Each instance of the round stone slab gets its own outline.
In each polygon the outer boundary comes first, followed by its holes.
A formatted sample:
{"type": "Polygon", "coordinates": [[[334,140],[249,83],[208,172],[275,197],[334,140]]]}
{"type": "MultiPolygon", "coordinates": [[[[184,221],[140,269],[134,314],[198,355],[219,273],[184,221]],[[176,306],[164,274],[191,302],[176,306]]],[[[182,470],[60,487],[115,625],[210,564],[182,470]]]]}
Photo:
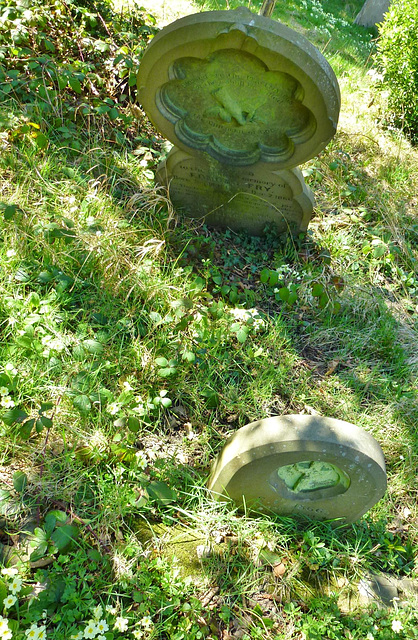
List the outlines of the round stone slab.
{"type": "Polygon", "coordinates": [[[340,94],[337,80],[329,64],[319,51],[301,35],[271,19],[256,15],[244,7],[229,11],[211,11],[187,16],[164,28],[151,42],[142,59],[138,76],[139,100],[151,120],[165,137],[185,152],[203,151],[223,164],[237,167],[251,166],[258,162],[270,165],[270,170],[293,167],[317,155],[335,134],[340,107],[340,94]]]}
{"type": "Polygon", "coordinates": [[[299,415],[288,415],[260,420],[244,426],[229,438],[219,456],[215,459],[208,483],[209,490],[216,499],[232,499],[238,506],[265,512],[272,511],[281,515],[305,516],[315,520],[342,519],[346,522],[355,522],[384,495],[387,484],[384,457],[380,445],[372,436],[360,428],[344,421],[323,417],[299,415]]]}
{"type": "Polygon", "coordinates": [[[157,182],[167,187],[170,199],[177,210],[184,213],[187,217],[201,219],[210,226],[232,229],[236,231],[244,230],[253,235],[262,235],[267,226],[273,226],[278,233],[291,233],[295,235],[306,230],[312,215],[314,203],[313,194],[306,185],[299,169],[276,171],[270,171],[255,165],[249,168],[233,167],[221,165],[206,154],[189,155],[175,147],[169,154],[165,162],[160,166],[156,176],[157,182]]]}

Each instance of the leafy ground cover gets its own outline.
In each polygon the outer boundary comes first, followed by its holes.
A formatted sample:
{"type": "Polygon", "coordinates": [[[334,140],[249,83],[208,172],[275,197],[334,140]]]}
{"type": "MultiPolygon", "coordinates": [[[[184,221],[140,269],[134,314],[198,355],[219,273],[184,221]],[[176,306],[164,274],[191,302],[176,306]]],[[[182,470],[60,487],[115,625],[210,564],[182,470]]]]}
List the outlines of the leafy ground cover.
{"type": "Polygon", "coordinates": [[[2,556],[0,632],[3,638],[169,638],[384,639],[418,637],[414,599],[405,596],[390,609],[349,605],[368,571],[415,579],[417,540],[417,328],[418,292],[417,153],[397,131],[383,129],[384,98],[373,89],[373,34],[351,24],[361,2],[290,0],[280,3],[274,16],[306,34],[329,58],[339,76],[344,102],[338,134],[324,152],[303,168],[318,201],[307,238],[254,237],[210,230],[177,216],[162,191],[153,186],[154,169],[167,148],[135,103],[135,73],[145,46],[156,29],[153,17],[137,5],[112,9],[108,3],[0,0],[0,196],[1,208],[0,389],[2,414],[0,520],[2,556]],[[315,412],[353,422],[371,432],[383,446],[388,468],[388,492],[358,524],[345,526],[243,514],[211,501],[204,490],[210,463],[228,435],[251,420],[272,415],[315,412]]]}

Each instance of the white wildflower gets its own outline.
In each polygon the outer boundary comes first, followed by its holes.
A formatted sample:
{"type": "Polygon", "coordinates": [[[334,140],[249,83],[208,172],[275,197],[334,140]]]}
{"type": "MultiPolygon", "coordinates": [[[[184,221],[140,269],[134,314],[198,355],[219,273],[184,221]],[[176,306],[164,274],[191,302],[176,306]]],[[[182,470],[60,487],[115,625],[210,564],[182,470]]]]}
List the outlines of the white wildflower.
{"type": "Polygon", "coordinates": [[[128,628],[128,619],[120,616],[118,617],[117,617],[113,628],[118,631],[123,632],[127,630],[128,628]]]}
{"type": "Polygon", "coordinates": [[[107,406],[107,410],[111,415],[115,415],[116,414],[120,411],[121,407],[122,406],[118,403],[114,402],[113,403],[109,403],[107,406]]]}
{"type": "Polygon", "coordinates": [[[153,625],[152,620],[150,616],[145,616],[141,621],[141,625],[143,626],[145,630],[149,631],[152,627],[153,625]]]}
{"type": "Polygon", "coordinates": [[[2,568],[1,573],[6,576],[11,577],[18,575],[18,569],[14,567],[4,567],[6,568],[2,568]]]}
{"type": "Polygon", "coordinates": [[[138,467],[143,470],[147,467],[147,457],[144,452],[140,451],[138,451],[135,455],[136,460],[137,464],[138,467]]]}
{"type": "Polygon", "coordinates": [[[15,406],[15,402],[12,400],[10,396],[4,396],[1,401],[0,404],[5,408],[12,408],[15,406]]]}
{"type": "Polygon", "coordinates": [[[96,624],[96,628],[98,633],[103,634],[109,629],[108,625],[105,619],[99,619],[96,624]]]}
{"type": "Polygon", "coordinates": [[[15,595],[20,592],[22,585],[22,580],[19,576],[15,576],[13,580],[9,586],[9,590],[11,591],[13,595],[15,595]]]}
{"type": "Polygon", "coordinates": [[[46,640],[46,627],[45,625],[41,625],[38,630],[38,633],[37,640],[46,640]]]}
{"type": "Polygon", "coordinates": [[[30,628],[25,631],[25,634],[29,640],[38,640],[39,633],[39,629],[36,623],[33,623],[30,628]]]}
{"type": "Polygon", "coordinates": [[[8,374],[13,376],[17,375],[17,370],[12,363],[7,363],[4,368],[7,373],[8,371],[8,374]]]}
{"type": "Polygon", "coordinates": [[[8,625],[8,621],[7,619],[0,616],[0,633],[2,634],[0,637],[3,638],[7,638],[12,637],[11,634],[10,629],[8,625]],[[6,635],[10,632],[10,636],[6,635]]]}
{"type": "Polygon", "coordinates": [[[101,605],[97,605],[93,610],[93,616],[95,620],[99,620],[102,616],[103,612],[103,608],[101,605]]]}
{"type": "Polygon", "coordinates": [[[403,628],[403,627],[402,623],[398,620],[397,621],[396,619],[392,621],[392,630],[397,633],[399,633],[403,628]]]}
{"type": "Polygon", "coordinates": [[[9,609],[11,607],[15,604],[17,600],[16,596],[12,595],[10,595],[6,597],[3,602],[3,605],[5,609],[9,609]]]}
{"type": "Polygon", "coordinates": [[[3,396],[7,396],[9,393],[9,389],[7,387],[3,386],[1,387],[0,388],[0,395],[3,396]]]}
{"type": "Polygon", "coordinates": [[[95,621],[93,620],[89,620],[86,627],[85,627],[83,635],[85,639],[88,639],[95,638],[97,634],[97,630],[95,621]]]}

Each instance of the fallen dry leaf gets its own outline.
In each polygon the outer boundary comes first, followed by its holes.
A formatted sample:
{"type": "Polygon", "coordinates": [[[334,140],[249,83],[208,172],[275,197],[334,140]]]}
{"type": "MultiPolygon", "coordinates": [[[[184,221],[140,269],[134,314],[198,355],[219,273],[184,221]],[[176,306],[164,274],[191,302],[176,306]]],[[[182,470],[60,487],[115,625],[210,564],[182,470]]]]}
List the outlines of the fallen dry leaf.
{"type": "Polygon", "coordinates": [[[328,376],[334,373],[334,372],[340,363],[340,360],[338,359],[334,359],[329,363],[328,368],[325,374],[327,376],[328,376]]]}
{"type": "Polygon", "coordinates": [[[282,577],[285,573],[286,572],[286,568],[284,564],[282,562],[274,564],[273,567],[273,572],[274,576],[278,578],[282,577]]]}

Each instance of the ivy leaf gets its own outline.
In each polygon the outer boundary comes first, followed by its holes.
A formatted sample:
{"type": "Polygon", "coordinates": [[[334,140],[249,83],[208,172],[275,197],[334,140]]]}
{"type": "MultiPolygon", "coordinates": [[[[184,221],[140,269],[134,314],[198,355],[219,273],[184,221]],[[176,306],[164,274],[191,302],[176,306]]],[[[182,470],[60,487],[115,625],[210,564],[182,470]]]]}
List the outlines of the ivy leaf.
{"type": "Polygon", "coordinates": [[[288,301],[290,293],[289,289],[286,287],[281,287],[278,292],[279,299],[285,302],[288,301]]]}
{"type": "Polygon", "coordinates": [[[183,361],[184,360],[190,363],[196,362],[195,361],[196,357],[194,353],[194,352],[187,350],[182,354],[183,361]]]}
{"type": "Polygon", "coordinates": [[[23,493],[26,487],[28,480],[27,476],[24,472],[20,471],[18,471],[14,473],[13,478],[13,485],[15,490],[19,493],[23,493]]]}
{"type": "Polygon", "coordinates": [[[318,302],[320,308],[323,309],[328,305],[329,301],[329,297],[327,293],[325,292],[320,296],[319,300],[319,304],[318,302]]]}
{"type": "Polygon", "coordinates": [[[175,493],[166,483],[157,481],[152,481],[147,487],[147,491],[150,497],[155,500],[162,505],[166,505],[176,501],[178,496],[175,493]]]}
{"type": "Polygon", "coordinates": [[[214,408],[218,406],[220,402],[220,400],[219,396],[217,392],[211,389],[206,389],[201,392],[202,396],[206,398],[206,403],[209,408],[214,408]]]}
{"type": "Polygon", "coordinates": [[[104,348],[102,343],[96,340],[92,339],[87,339],[83,341],[83,345],[88,352],[95,355],[101,354],[103,352],[104,348]]]}
{"type": "Polygon", "coordinates": [[[42,541],[31,554],[29,560],[30,558],[30,562],[36,562],[44,557],[48,547],[48,542],[46,541],[42,541]]]}
{"type": "Polygon", "coordinates": [[[133,433],[137,433],[139,431],[140,427],[140,423],[139,419],[133,416],[129,416],[127,420],[128,429],[133,433]]]}
{"type": "Polygon", "coordinates": [[[5,220],[11,220],[14,216],[16,212],[19,208],[18,205],[6,205],[3,210],[3,215],[5,220]]]}
{"type": "Polygon", "coordinates": [[[247,327],[241,327],[237,332],[236,334],[237,338],[240,343],[244,343],[248,337],[249,332],[249,328],[247,327]]]}
{"type": "Polygon", "coordinates": [[[79,80],[73,76],[70,76],[68,80],[69,82],[69,84],[72,90],[79,94],[81,93],[81,85],[79,80]]]}
{"type": "Polygon", "coordinates": [[[63,525],[54,530],[51,536],[51,541],[52,539],[59,552],[64,551],[69,548],[71,544],[78,534],[78,528],[73,525],[63,525]]]}
{"type": "Polygon", "coordinates": [[[294,291],[293,291],[289,293],[289,298],[288,296],[287,303],[288,305],[292,305],[296,302],[297,298],[297,293],[294,291]]]}
{"type": "Polygon", "coordinates": [[[20,437],[24,440],[28,440],[31,434],[33,427],[35,424],[36,420],[35,419],[31,419],[24,422],[19,429],[19,433],[20,437]]]}
{"type": "Polygon", "coordinates": [[[312,296],[320,298],[324,292],[324,286],[320,283],[314,283],[312,287],[312,296]]]}
{"type": "Polygon", "coordinates": [[[26,412],[16,407],[9,410],[4,413],[2,417],[3,422],[9,427],[15,423],[20,423],[24,421],[28,416],[26,412]]]}
{"type": "Polygon", "coordinates": [[[270,271],[269,282],[269,286],[273,287],[277,284],[279,280],[279,276],[277,272],[278,271],[270,271]]]}
{"type": "Polygon", "coordinates": [[[268,282],[270,275],[270,270],[266,268],[262,270],[260,274],[260,279],[261,283],[265,284],[268,282]]]}
{"type": "Polygon", "coordinates": [[[92,405],[90,399],[87,395],[83,394],[80,394],[73,399],[73,405],[83,414],[85,414],[91,411],[92,405]]]}

